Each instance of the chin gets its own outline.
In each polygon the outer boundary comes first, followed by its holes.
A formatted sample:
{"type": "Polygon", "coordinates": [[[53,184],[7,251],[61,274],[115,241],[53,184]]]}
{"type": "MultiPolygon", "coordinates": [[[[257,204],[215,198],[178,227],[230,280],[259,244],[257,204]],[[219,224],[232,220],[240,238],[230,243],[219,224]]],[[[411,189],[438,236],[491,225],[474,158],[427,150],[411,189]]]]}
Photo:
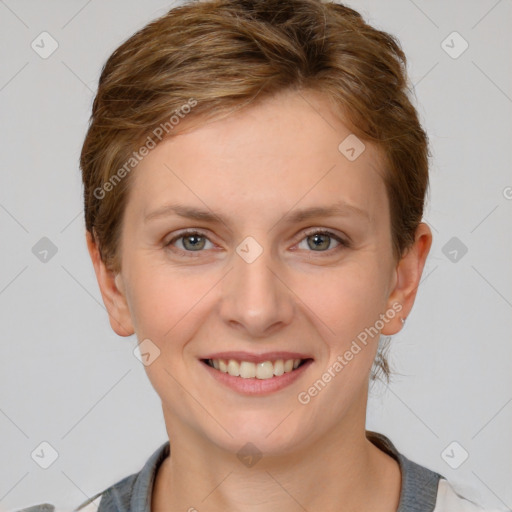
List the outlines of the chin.
{"type": "Polygon", "coordinates": [[[281,408],[278,414],[264,414],[252,411],[225,419],[222,424],[232,436],[220,434],[217,428],[215,438],[214,443],[227,450],[237,454],[245,446],[249,443],[265,455],[282,455],[296,450],[298,446],[307,440],[308,436],[306,432],[296,424],[297,419],[293,413],[286,419],[288,413],[282,414],[287,409],[281,408]]]}

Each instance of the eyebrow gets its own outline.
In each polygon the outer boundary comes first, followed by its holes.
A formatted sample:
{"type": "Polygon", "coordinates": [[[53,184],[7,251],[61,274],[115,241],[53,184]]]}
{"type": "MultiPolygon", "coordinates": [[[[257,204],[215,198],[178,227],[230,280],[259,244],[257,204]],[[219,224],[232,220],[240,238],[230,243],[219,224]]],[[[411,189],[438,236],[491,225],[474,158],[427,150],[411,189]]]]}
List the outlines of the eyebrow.
{"type": "MultiPolygon", "coordinates": [[[[291,224],[301,222],[312,218],[325,217],[348,217],[353,216],[358,217],[367,222],[371,221],[368,212],[356,206],[343,201],[340,201],[332,205],[312,207],[300,209],[294,209],[285,214],[280,221],[291,224]]],[[[219,222],[228,226],[229,222],[224,216],[215,213],[209,210],[178,204],[167,204],[145,215],[144,220],[145,223],[155,219],[163,218],[174,215],[192,220],[203,221],[212,223],[219,222]]]]}

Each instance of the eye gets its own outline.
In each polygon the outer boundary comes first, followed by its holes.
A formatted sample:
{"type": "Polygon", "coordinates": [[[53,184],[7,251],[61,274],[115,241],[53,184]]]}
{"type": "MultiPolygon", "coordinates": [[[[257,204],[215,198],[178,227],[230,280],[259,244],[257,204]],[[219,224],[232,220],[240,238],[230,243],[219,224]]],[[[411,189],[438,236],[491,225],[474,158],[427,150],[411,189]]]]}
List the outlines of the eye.
{"type": "Polygon", "coordinates": [[[301,244],[305,241],[307,247],[298,247],[304,249],[311,249],[315,252],[328,252],[332,248],[331,245],[333,240],[339,244],[333,249],[335,250],[341,247],[349,247],[349,243],[330,231],[322,230],[314,230],[306,233],[306,237],[301,240],[301,244]]]}
{"type": "Polygon", "coordinates": [[[175,242],[179,242],[181,245],[181,247],[178,246],[178,252],[188,253],[195,252],[200,252],[204,249],[207,242],[208,242],[213,246],[211,242],[203,233],[196,231],[186,231],[175,237],[165,244],[166,247],[174,246],[175,242]]]}
{"type": "MultiPolygon", "coordinates": [[[[350,247],[349,241],[343,239],[331,231],[318,229],[307,232],[305,237],[299,242],[298,248],[307,250],[310,249],[314,252],[331,252],[345,247],[346,248],[350,247]],[[338,245],[333,248],[332,245],[333,239],[338,245]],[[300,245],[305,243],[306,247],[300,245]]],[[[210,249],[214,247],[212,243],[204,233],[193,230],[183,232],[173,238],[165,244],[165,247],[187,256],[196,256],[192,253],[199,253],[206,249],[210,249]],[[209,242],[210,247],[206,246],[209,242]]]]}

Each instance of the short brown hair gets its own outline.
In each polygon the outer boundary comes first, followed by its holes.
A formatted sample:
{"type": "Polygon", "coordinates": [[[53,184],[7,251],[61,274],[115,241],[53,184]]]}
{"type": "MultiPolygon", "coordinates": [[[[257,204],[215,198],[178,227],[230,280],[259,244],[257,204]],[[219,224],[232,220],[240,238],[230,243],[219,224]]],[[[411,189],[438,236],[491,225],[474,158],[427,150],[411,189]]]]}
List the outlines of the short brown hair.
{"type": "MultiPolygon", "coordinates": [[[[160,126],[169,126],[166,137],[176,133],[171,117],[183,117],[184,106],[189,104],[188,118],[198,116],[208,119],[255,102],[285,90],[310,90],[323,93],[356,137],[375,143],[384,156],[384,179],[390,206],[391,231],[394,257],[398,260],[413,242],[416,229],[421,220],[428,186],[428,140],[410,100],[405,56],[398,42],[392,35],[369,26],[358,12],[341,4],[310,0],[204,0],[183,4],[143,27],[113,52],[102,69],[89,127],[80,156],[83,184],[86,229],[93,235],[105,265],[116,273],[121,267],[119,249],[123,215],[129,191],[131,174],[125,165],[160,126]]],[[[389,373],[386,358],[378,358],[377,365],[387,377],[389,373]]]]}

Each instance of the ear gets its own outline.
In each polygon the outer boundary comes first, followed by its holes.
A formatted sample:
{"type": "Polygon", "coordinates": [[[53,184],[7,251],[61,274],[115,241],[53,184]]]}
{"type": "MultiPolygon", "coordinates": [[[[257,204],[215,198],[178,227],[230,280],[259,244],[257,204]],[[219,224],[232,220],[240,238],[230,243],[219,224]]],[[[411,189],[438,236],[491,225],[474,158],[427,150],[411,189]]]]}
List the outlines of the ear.
{"type": "Polygon", "coordinates": [[[395,334],[400,331],[403,325],[402,319],[405,321],[413,306],[427,256],[431,247],[432,241],[432,234],[428,225],[421,222],[416,230],[414,243],[406,252],[399,261],[396,268],[396,274],[394,287],[389,296],[387,304],[387,310],[393,310],[397,312],[394,318],[385,325],[381,332],[385,335],[390,335],[395,334]]]}
{"type": "Polygon", "coordinates": [[[90,232],[87,230],[86,235],[88,250],[92,261],[104,304],[107,310],[111,327],[120,336],[129,336],[134,334],[134,330],[129,310],[124,291],[122,288],[121,275],[115,274],[105,266],[105,264],[101,259],[98,247],[90,232]]]}

